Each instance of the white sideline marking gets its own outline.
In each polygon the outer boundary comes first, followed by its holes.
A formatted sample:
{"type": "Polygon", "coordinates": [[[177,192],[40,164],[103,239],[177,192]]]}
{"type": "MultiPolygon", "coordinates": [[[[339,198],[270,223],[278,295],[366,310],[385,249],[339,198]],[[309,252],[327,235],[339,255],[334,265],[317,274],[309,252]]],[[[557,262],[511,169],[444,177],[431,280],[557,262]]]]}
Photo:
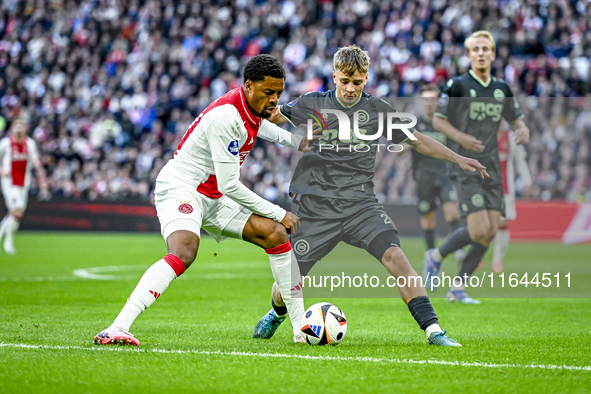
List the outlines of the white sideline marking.
{"type": "Polygon", "coordinates": [[[58,350],[78,350],[101,351],[122,351],[144,353],[181,354],[232,356],[257,357],[264,358],[285,358],[309,360],[331,361],[383,363],[417,364],[491,368],[515,368],[557,370],[586,371],[591,371],[591,366],[546,365],[542,364],[528,364],[524,365],[512,364],[503,364],[472,362],[433,360],[389,359],[385,358],[355,357],[317,356],[290,354],[258,353],[254,353],[234,351],[230,352],[218,351],[206,351],[192,350],[144,349],[115,347],[99,346],[90,347],[74,346],[56,346],[0,343],[0,348],[16,348],[35,349],[58,350]]]}

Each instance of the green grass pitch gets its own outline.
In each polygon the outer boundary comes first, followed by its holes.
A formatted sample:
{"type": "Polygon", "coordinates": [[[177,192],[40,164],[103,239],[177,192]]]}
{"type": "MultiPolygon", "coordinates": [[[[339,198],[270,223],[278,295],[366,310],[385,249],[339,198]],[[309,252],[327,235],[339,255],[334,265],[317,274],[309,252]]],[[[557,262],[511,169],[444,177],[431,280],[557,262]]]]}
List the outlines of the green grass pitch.
{"type": "MultiPolygon", "coordinates": [[[[219,245],[209,238],[203,238],[197,260],[131,328],[141,342],[140,348],[97,347],[91,343],[93,336],[112,322],[145,269],[167,252],[160,235],[48,233],[17,233],[15,256],[0,255],[0,393],[197,392],[336,392],[340,393],[383,392],[591,392],[591,300],[587,298],[483,298],[480,306],[449,304],[444,299],[432,299],[441,324],[464,348],[441,348],[430,346],[393,288],[391,298],[306,298],[306,307],[318,301],[332,301],[345,312],[349,322],[347,336],[339,346],[314,347],[292,343],[290,323],[286,322],[271,340],[251,340],[252,327],[270,307],[271,271],[264,251],[245,243],[228,239],[219,245]]],[[[591,244],[571,246],[517,243],[510,246],[505,265],[515,268],[551,264],[557,259],[568,261],[578,278],[591,278],[591,244]]],[[[403,248],[415,268],[420,272],[423,243],[418,239],[403,239],[403,248]]],[[[334,258],[352,256],[350,247],[335,249],[334,258]]],[[[360,254],[365,264],[381,269],[370,255],[360,254]]]]}

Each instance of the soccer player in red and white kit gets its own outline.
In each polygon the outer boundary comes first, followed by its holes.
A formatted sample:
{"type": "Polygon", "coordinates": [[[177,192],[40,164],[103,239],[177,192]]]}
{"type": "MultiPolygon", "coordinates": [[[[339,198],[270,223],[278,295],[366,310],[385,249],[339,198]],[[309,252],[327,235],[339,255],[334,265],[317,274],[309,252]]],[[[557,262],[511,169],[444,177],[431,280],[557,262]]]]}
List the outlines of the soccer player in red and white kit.
{"type": "Polygon", "coordinates": [[[282,292],[289,295],[285,301],[293,327],[294,341],[301,343],[300,320],[304,310],[301,292],[299,268],[292,255],[288,234],[294,232],[300,224],[297,216],[258,196],[239,181],[240,166],[252,148],[257,136],[303,151],[311,150],[310,140],[295,136],[266,120],[273,112],[284,89],[285,72],[280,63],[271,55],[257,55],[248,61],[244,70],[244,83],[213,102],[195,119],[179,144],[173,158],[166,164],[157,177],[155,189],[155,203],[163,237],[167,244],[169,253],[147,270],[112,325],[95,336],[94,344],[139,345],[139,341],[129,332],[130,324],[166,290],[170,283],[184,272],[196,258],[200,240],[200,230],[204,229],[218,242],[227,237],[242,239],[264,248],[268,255],[273,275],[282,292]]]}
{"type": "Polygon", "coordinates": [[[0,140],[0,167],[2,192],[8,212],[0,223],[0,240],[4,239],[3,248],[7,254],[15,254],[15,250],[13,241],[14,235],[18,228],[27,205],[28,195],[32,180],[31,168],[35,167],[38,180],[41,187],[46,189],[45,172],[40,160],[35,141],[27,136],[28,122],[22,118],[16,118],[13,122],[10,129],[10,135],[0,140]]]}
{"type": "Polygon", "coordinates": [[[509,221],[515,220],[517,215],[516,208],[516,190],[515,180],[516,170],[520,176],[525,188],[529,188],[533,183],[527,162],[525,148],[521,145],[517,145],[515,138],[506,121],[503,121],[497,135],[500,161],[503,180],[503,189],[505,208],[505,214],[500,220],[497,233],[494,242],[492,268],[495,273],[504,271],[503,260],[509,244],[510,239],[509,226],[509,221]]]}

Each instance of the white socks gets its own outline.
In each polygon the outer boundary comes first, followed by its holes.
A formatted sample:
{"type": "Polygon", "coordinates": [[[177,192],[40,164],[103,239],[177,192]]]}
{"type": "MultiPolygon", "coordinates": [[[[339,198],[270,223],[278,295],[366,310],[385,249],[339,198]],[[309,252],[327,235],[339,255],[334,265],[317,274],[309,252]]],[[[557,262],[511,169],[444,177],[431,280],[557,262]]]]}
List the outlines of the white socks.
{"type": "Polygon", "coordinates": [[[436,248],[432,251],[431,256],[436,262],[440,262],[444,259],[443,258],[440,252],[439,248],[436,248]]]}
{"type": "Polygon", "coordinates": [[[151,306],[162,293],[167,289],[171,282],[183,273],[185,269],[184,265],[176,256],[169,254],[154,264],[145,272],[123,308],[111,326],[128,332],[130,327],[139,315],[146,309],[151,306]]]}
{"type": "Polygon", "coordinates": [[[502,262],[506,253],[510,240],[510,233],[508,229],[498,229],[494,243],[493,256],[493,263],[502,262]]]}
{"type": "Polygon", "coordinates": [[[287,309],[292,324],[294,337],[298,336],[301,331],[301,321],[304,311],[303,290],[302,292],[301,277],[298,265],[292,252],[290,243],[288,242],[280,246],[265,250],[268,254],[274,279],[278,286],[287,309]]]}
{"type": "Polygon", "coordinates": [[[13,215],[7,214],[0,223],[0,240],[4,235],[9,240],[6,242],[12,242],[13,235],[19,227],[20,223],[13,215]]]}
{"type": "Polygon", "coordinates": [[[429,339],[431,334],[435,332],[442,332],[442,330],[438,324],[432,324],[425,329],[425,333],[427,337],[427,339],[429,339]]]}

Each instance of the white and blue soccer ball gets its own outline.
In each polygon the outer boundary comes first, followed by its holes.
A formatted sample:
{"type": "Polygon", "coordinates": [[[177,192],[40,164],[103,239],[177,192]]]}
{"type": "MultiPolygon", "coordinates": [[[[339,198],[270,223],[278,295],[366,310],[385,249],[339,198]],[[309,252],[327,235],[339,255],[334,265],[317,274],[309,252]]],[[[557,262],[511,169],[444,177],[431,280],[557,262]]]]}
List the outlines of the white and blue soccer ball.
{"type": "Polygon", "coordinates": [[[322,302],[313,305],[307,309],[304,315],[301,326],[301,332],[307,343],[311,345],[327,345],[325,344],[335,345],[339,344],[345,336],[347,329],[347,321],[345,315],[341,309],[330,303],[322,302]]]}

